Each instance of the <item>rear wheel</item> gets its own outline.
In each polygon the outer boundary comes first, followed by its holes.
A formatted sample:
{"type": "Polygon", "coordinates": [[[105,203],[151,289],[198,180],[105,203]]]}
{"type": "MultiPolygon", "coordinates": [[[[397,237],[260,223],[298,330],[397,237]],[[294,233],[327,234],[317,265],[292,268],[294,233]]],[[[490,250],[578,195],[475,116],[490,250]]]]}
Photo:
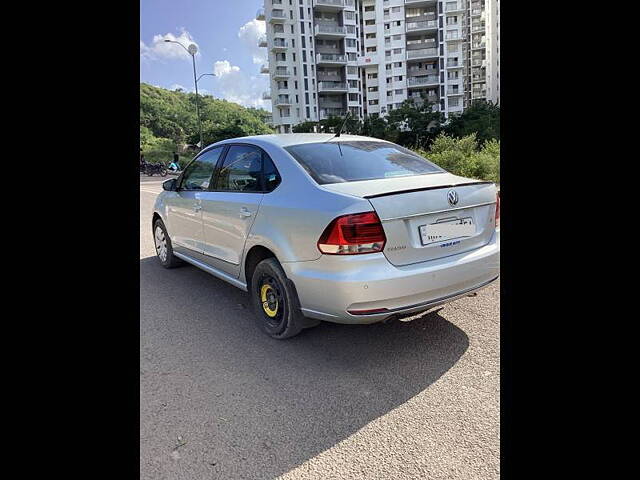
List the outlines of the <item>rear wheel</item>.
{"type": "Polygon", "coordinates": [[[254,308],[256,321],[259,327],[272,338],[283,339],[292,337],[300,333],[303,329],[318,323],[305,318],[301,312],[296,292],[291,283],[287,278],[276,258],[267,258],[259,263],[256,267],[251,280],[251,301],[254,308]]]}
{"type": "Polygon", "coordinates": [[[154,224],[154,242],[157,256],[164,268],[174,268],[183,264],[183,261],[174,256],[171,241],[162,220],[157,219],[154,224]]]}

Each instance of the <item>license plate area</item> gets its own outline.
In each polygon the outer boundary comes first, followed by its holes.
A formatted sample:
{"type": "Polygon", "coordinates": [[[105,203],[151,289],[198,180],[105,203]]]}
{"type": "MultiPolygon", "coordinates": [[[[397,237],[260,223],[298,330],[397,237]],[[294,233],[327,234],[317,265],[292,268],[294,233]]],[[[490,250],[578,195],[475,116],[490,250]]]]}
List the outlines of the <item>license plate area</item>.
{"type": "Polygon", "coordinates": [[[476,232],[476,228],[472,217],[465,217],[446,220],[442,220],[435,223],[419,226],[419,232],[421,243],[424,246],[445,241],[454,240],[454,239],[472,237],[476,232]]]}

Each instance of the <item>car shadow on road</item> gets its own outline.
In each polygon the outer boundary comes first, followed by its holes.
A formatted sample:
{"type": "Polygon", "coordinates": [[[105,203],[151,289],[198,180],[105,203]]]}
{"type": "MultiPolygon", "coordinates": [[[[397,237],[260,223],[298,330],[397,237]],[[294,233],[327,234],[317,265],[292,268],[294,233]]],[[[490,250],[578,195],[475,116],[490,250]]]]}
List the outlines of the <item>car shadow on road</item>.
{"type": "Polygon", "coordinates": [[[406,402],[430,386],[454,365],[468,348],[469,340],[464,332],[437,313],[428,313],[410,322],[356,326],[324,323],[289,340],[279,341],[267,337],[255,326],[246,293],[192,266],[168,270],[162,268],[153,256],[140,261],[141,403],[141,468],[166,471],[181,468],[182,475],[197,467],[192,462],[208,462],[209,468],[221,478],[272,478],[287,472],[345,439],[372,421],[406,402]],[[172,441],[179,433],[189,442],[181,451],[183,465],[179,467],[168,458],[172,441]]]}

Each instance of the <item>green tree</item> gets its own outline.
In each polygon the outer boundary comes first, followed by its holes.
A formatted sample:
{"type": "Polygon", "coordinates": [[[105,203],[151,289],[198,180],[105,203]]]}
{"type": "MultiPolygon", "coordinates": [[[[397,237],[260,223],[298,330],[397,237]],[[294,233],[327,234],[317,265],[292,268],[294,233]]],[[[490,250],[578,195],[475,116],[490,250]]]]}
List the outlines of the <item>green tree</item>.
{"type": "MultiPolygon", "coordinates": [[[[171,91],[140,83],[140,144],[146,157],[152,161],[170,161],[173,151],[180,152],[184,144],[194,145],[199,142],[198,122],[196,112],[196,97],[194,93],[189,93],[179,90],[171,91]]],[[[241,136],[266,134],[273,133],[273,129],[263,121],[271,114],[263,109],[248,108],[206,95],[197,97],[202,121],[203,138],[205,145],[213,143],[223,139],[241,136]]],[[[186,156],[191,158],[193,152],[186,156]]]]}
{"type": "Polygon", "coordinates": [[[427,148],[440,131],[445,118],[443,113],[437,111],[433,111],[433,104],[425,100],[418,105],[412,99],[403,101],[400,107],[390,111],[387,117],[388,127],[388,139],[405,146],[415,146],[421,148],[427,148]]]}
{"type": "Polygon", "coordinates": [[[315,128],[319,127],[318,126],[318,122],[310,121],[306,121],[301,123],[300,123],[292,127],[292,132],[295,133],[313,133],[315,128]]]}
{"type": "Polygon", "coordinates": [[[471,106],[458,115],[451,115],[448,123],[444,128],[444,132],[454,137],[461,138],[475,132],[478,141],[480,146],[491,139],[500,140],[500,107],[492,102],[487,102],[483,100],[475,100],[471,106]]]}

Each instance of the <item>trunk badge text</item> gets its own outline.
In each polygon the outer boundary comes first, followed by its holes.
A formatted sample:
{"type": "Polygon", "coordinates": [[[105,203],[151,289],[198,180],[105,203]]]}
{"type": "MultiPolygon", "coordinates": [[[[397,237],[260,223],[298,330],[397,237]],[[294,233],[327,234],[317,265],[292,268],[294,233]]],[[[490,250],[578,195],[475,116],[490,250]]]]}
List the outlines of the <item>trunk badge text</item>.
{"type": "Polygon", "coordinates": [[[450,190],[447,195],[447,197],[449,204],[453,206],[457,205],[459,198],[457,192],[453,190],[450,190]]]}

